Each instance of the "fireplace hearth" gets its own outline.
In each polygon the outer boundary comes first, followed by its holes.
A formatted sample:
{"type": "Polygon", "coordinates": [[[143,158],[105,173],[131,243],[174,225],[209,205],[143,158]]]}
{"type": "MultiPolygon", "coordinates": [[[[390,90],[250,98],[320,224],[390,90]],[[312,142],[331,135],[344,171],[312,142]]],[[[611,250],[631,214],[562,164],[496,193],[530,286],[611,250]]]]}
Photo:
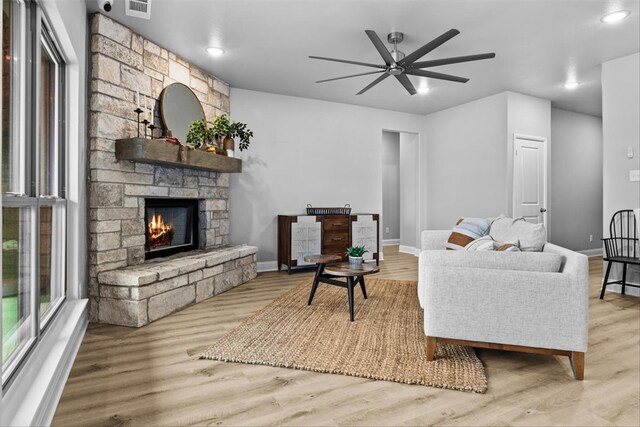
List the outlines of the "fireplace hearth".
{"type": "Polygon", "coordinates": [[[198,225],[198,199],[146,198],[145,203],[145,259],[167,256],[182,252],[190,251],[199,248],[198,239],[199,234],[198,225]]]}

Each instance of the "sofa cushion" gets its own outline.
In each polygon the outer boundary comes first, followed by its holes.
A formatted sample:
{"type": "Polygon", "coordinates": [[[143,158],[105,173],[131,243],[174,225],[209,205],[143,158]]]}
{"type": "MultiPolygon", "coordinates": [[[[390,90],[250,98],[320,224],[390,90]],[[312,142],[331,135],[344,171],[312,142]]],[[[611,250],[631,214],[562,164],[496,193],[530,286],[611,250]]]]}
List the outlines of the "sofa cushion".
{"type": "Polygon", "coordinates": [[[517,242],[521,251],[526,252],[538,252],[542,251],[546,240],[546,232],[543,224],[535,224],[527,222],[524,218],[497,218],[491,225],[489,234],[494,240],[502,242],[517,242]]]}
{"type": "Polygon", "coordinates": [[[453,228],[446,245],[446,249],[451,250],[463,250],[465,246],[477,239],[488,234],[491,223],[490,220],[483,218],[460,218],[453,228]]]}
{"type": "Polygon", "coordinates": [[[513,252],[503,253],[492,251],[456,251],[428,250],[421,253],[421,260],[427,270],[431,267],[443,267],[447,268],[451,267],[487,269],[510,270],[542,272],[550,272],[559,273],[564,259],[560,254],[540,252],[542,253],[513,252]]]}

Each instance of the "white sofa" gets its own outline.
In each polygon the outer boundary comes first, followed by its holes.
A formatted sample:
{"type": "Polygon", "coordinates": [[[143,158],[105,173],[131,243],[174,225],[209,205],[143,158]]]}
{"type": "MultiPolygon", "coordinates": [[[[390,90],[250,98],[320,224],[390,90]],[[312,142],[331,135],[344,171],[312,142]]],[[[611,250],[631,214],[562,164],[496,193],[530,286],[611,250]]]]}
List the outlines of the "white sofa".
{"type": "Polygon", "coordinates": [[[437,341],[480,347],[570,356],[575,379],[583,379],[584,367],[584,355],[587,349],[588,321],[588,260],[586,256],[546,242],[542,252],[480,252],[444,250],[450,231],[422,231],[422,250],[419,257],[418,297],[424,312],[424,330],[427,337],[427,356],[431,361],[435,356],[437,341]]]}

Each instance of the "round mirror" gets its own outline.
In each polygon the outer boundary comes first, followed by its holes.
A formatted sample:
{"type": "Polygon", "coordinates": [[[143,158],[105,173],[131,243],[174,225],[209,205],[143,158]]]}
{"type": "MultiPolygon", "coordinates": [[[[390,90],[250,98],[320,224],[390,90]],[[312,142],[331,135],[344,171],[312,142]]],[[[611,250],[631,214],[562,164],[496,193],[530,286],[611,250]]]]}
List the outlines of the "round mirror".
{"type": "Polygon", "coordinates": [[[160,96],[160,112],[164,128],[172,131],[172,136],[178,139],[182,144],[186,143],[189,126],[193,121],[205,119],[205,115],[201,104],[197,97],[191,89],[182,83],[173,83],[164,88],[160,96]]]}

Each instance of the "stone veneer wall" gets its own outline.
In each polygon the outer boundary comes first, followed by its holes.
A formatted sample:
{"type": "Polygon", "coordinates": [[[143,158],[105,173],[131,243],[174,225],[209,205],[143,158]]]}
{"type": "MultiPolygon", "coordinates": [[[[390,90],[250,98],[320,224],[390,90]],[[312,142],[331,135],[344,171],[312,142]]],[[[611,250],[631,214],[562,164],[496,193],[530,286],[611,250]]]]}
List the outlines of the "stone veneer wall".
{"type": "MultiPolygon", "coordinates": [[[[157,101],[163,88],[174,82],[184,83],[192,89],[202,103],[207,118],[210,122],[216,116],[229,113],[229,86],[186,61],[101,14],[94,14],[91,20],[91,76],[89,132],[90,151],[89,166],[89,271],[90,321],[100,321],[99,309],[101,298],[109,298],[108,290],[101,289],[96,276],[102,272],[144,263],[144,197],[200,198],[200,244],[202,249],[215,248],[229,244],[228,194],[229,178],[228,174],[179,168],[170,168],[115,159],[115,139],[136,137],[135,104],[136,91],[157,101]]],[[[154,123],[160,127],[159,111],[154,107],[154,123]]]]}

